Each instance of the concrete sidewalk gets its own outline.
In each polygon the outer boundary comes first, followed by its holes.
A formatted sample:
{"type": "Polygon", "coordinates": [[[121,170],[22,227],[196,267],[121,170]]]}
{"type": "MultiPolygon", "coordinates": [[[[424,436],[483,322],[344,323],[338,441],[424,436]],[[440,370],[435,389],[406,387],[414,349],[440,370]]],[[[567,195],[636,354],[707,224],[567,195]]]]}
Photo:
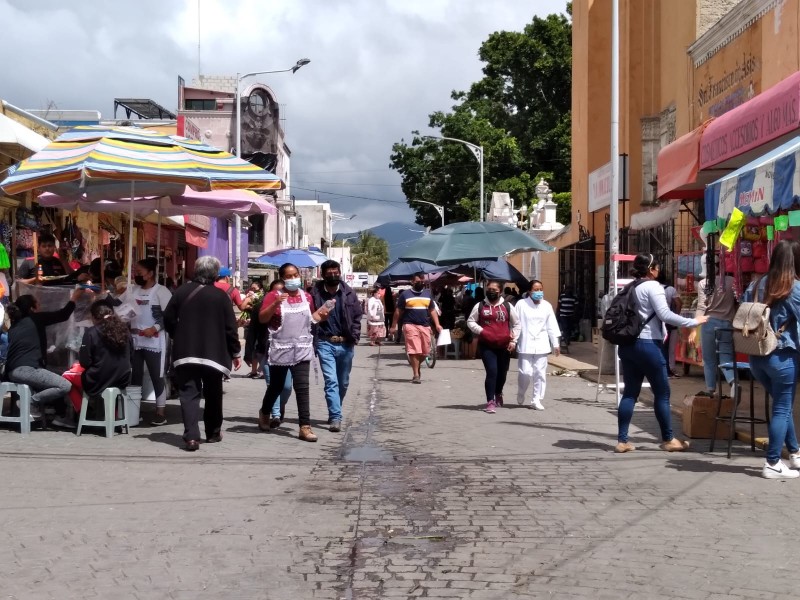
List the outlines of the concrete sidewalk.
{"type": "MultiPolygon", "coordinates": [[[[570,353],[558,357],[550,355],[549,364],[557,369],[576,371],[585,379],[592,382],[598,382],[598,348],[588,342],[570,344],[570,353]]],[[[683,399],[688,396],[692,396],[705,389],[702,367],[691,365],[688,374],[670,379],[671,395],[671,408],[673,417],[683,420],[683,399]]],[[[754,412],[756,417],[764,416],[764,389],[756,382],[754,386],[755,403],[754,412]]],[[[749,381],[743,381],[743,392],[738,414],[749,415],[750,405],[750,386],[749,381]]],[[[749,423],[737,423],[736,432],[736,439],[750,445],[751,435],[749,423]]],[[[767,440],[767,425],[755,425],[756,447],[766,448],[767,440]]],[[[640,401],[652,405],[652,391],[648,388],[643,388],[640,401]]],[[[614,384],[614,375],[602,373],[601,382],[607,386],[614,384]]],[[[800,409],[795,405],[795,424],[800,430],[800,409]]],[[[683,373],[683,366],[679,363],[677,368],[679,372],[683,373]]]]}

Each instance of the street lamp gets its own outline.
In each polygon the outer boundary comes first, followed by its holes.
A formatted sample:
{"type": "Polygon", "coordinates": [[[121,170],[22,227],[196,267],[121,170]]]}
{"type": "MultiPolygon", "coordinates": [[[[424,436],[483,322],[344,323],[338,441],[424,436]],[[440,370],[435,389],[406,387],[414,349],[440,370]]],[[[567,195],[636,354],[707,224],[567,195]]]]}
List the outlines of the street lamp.
{"type": "Polygon", "coordinates": [[[445,225],[444,206],[440,205],[424,200],[412,199],[411,202],[425,203],[434,207],[441,218],[443,228],[445,225]]]}
{"type": "Polygon", "coordinates": [[[461,139],[441,136],[422,136],[423,138],[444,140],[456,142],[463,144],[468,147],[479,162],[480,170],[480,222],[484,221],[484,151],[482,145],[476,145],[461,139]]]}
{"type": "MultiPolygon", "coordinates": [[[[252,76],[288,72],[294,73],[302,67],[310,63],[310,59],[303,58],[297,61],[295,65],[288,69],[253,72],[241,75],[237,72],[236,91],[235,99],[236,103],[236,153],[237,157],[242,158],[241,136],[241,82],[246,78],[252,76]]],[[[235,227],[236,231],[235,236],[236,243],[235,256],[235,281],[238,286],[239,281],[240,271],[241,235],[241,215],[235,214],[235,227]]]]}

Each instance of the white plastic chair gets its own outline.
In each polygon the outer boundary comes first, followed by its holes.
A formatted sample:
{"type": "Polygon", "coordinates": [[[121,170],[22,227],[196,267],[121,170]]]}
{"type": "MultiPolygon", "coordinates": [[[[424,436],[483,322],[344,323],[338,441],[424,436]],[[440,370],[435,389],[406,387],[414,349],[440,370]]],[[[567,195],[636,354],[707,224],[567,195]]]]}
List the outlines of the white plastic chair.
{"type": "MultiPolygon", "coordinates": [[[[6,416],[0,415],[0,422],[15,423],[20,423],[20,434],[29,434],[31,431],[31,422],[37,419],[30,414],[31,402],[31,390],[28,385],[9,382],[0,382],[0,405],[2,404],[2,400],[8,392],[17,394],[19,398],[19,405],[20,413],[18,417],[6,416]]],[[[43,411],[41,417],[44,429],[46,426],[46,418],[43,411]]]]}
{"type": "Polygon", "coordinates": [[[124,433],[129,433],[126,412],[127,395],[126,391],[115,387],[110,387],[103,391],[102,396],[104,407],[105,420],[90,420],[86,419],[86,415],[89,402],[88,397],[84,394],[82,400],[79,420],[76,434],[80,437],[83,426],[95,427],[105,427],[106,433],[106,438],[113,438],[115,427],[120,426],[124,428],[124,433]],[[116,418],[118,414],[120,418],[116,418]]]}

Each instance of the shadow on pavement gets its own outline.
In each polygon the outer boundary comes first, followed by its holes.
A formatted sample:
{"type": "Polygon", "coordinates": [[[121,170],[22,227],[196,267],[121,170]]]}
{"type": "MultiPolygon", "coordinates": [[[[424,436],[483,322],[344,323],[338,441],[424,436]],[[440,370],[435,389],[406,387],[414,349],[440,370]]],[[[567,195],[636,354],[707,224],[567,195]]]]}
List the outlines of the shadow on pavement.
{"type": "Polygon", "coordinates": [[[567,439],[557,441],[552,445],[555,447],[570,450],[598,450],[610,452],[613,451],[613,447],[607,443],[585,440],[567,439]]]}
{"type": "Polygon", "coordinates": [[[139,434],[132,436],[135,438],[144,438],[149,440],[150,442],[161,443],[179,448],[183,446],[184,440],[180,434],[162,431],[144,434],[139,434]]]}
{"type": "Polygon", "coordinates": [[[754,457],[754,464],[743,466],[742,465],[722,464],[705,460],[677,458],[669,458],[665,465],[668,468],[678,471],[701,473],[730,473],[739,475],[744,474],[753,477],[761,478],[761,470],[759,459],[754,457]]]}

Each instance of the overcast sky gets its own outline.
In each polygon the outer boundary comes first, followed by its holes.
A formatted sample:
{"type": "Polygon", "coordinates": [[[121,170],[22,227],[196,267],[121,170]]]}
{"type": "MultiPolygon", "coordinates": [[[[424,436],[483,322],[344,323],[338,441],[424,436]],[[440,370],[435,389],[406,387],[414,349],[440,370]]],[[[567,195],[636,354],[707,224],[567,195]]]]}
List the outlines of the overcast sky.
{"type": "Polygon", "coordinates": [[[401,192],[399,176],[388,167],[391,146],[417,129],[425,130],[430,112],[451,108],[450,90],[465,90],[482,75],[477,53],[480,45],[494,30],[521,30],[535,15],[564,12],[566,0],[157,0],[139,0],[133,3],[90,0],[0,0],[4,47],[12,49],[0,69],[0,98],[23,108],[95,109],[112,118],[114,97],[148,97],[172,110],[177,109],[177,77],[182,75],[188,84],[198,73],[198,37],[200,41],[200,69],[205,76],[287,68],[305,56],[312,62],[295,74],[279,74],[247,81],[269,84],[283,106],[288,144],[292,150],[293,194],[299,198],[329,201],[335,211],[357,218],[335,223],[335,231],[352,231],[394,220],[412,222],[414,217],[401,192]],[[333,193],[370,198],[347,198],[333,193]]]}

